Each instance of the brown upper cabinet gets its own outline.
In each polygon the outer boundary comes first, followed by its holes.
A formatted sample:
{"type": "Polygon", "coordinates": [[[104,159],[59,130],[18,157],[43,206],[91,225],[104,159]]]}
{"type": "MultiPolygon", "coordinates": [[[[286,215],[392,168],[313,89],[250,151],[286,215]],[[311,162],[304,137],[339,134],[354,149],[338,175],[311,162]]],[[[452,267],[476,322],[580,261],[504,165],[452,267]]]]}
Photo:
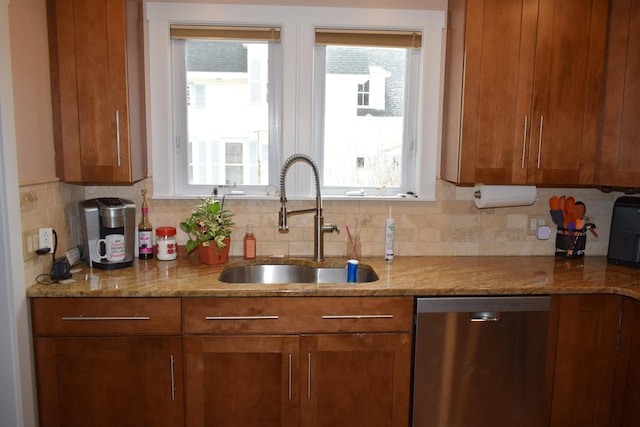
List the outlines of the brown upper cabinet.
{"type": "Polygon", "coordinates": [[[79,183],[131,183],[146,177],[144,89],[141,4],[140,0],[47,0],[47,4],[56,168],[58,177],[64,182],[79,183]]]}
{"type": "Polygon", "coordinates": [[[442,157],[442,178],[456,183],[515,184],[532,184],[557,186],[595,185],[599,109],[602,91],[609,8],[609,0],[450,0],[447,41],[447,71],[445,85],[445,115],[442,157]]]}
{"type": "Polygon", "coordinates": [[[598,184],[602,186],[640,188],[640,121],[638,117],[640,106],[640,0],[614,0],[612,4],[609,34],[607,64],[604,100],[599,176],[598,184]]]}

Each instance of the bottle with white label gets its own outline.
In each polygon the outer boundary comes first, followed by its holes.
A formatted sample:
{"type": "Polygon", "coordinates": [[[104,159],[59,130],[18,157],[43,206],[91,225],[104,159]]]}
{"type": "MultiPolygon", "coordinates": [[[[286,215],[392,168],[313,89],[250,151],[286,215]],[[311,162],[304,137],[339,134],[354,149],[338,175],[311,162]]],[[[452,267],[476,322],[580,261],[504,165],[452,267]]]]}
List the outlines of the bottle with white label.
{"type": "Polygon", "coordinates": [[[389,216],[386,220],[385,227],[385,260],[392,260],[394,256],[394,238],[395,224],[394,220],[391,215],[391,207],[389,207],[389,216]]]}
{"type": "Polygon", "coordinates": [[[141,210],[142,212],[142,218],[138,226],[138,255],[140,259],[149,259],[153,258],[153,227],[149,221],[148,214],[149,210],[146,198],[147,189],[142,189],[141,193],[143,197],[143,201],[141,210]]]}

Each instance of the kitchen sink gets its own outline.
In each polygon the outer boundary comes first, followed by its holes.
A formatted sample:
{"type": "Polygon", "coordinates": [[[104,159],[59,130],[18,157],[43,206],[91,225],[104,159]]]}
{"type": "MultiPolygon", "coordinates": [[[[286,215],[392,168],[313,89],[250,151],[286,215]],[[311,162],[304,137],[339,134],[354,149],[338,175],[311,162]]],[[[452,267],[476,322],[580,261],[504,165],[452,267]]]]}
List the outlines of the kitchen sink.
{"type": "MultiPolygon", "coordinates": [[[[268,284],[295,283],[347,283],[347,270],[346,263],[342,266],[321,266],[293,264],[271,263],[259,264],[244,264],[225,268],[219,276],[219,280],[226,283],[245,283],[268,284]]],[[[368,265],[360,264],[358,269],[356,282],[360,283],[377,281],[378,277],[374,270],[368,265]]]]}

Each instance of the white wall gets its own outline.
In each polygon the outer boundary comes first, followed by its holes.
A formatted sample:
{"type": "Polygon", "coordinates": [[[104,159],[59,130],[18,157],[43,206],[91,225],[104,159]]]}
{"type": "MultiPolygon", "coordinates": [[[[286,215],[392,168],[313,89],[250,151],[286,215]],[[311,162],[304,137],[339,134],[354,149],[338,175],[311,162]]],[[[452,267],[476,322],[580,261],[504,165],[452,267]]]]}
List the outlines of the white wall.
{"type": "Polygon", "coordinates": [[[35,426],[35,414],[33,393],[31,351],[27,304],[25,294],[19,202],[18,179],[11,64],[9,34],[8,0],[0,0],[0,237],[0,283],[0,424],[7,427],[35,426]]]}

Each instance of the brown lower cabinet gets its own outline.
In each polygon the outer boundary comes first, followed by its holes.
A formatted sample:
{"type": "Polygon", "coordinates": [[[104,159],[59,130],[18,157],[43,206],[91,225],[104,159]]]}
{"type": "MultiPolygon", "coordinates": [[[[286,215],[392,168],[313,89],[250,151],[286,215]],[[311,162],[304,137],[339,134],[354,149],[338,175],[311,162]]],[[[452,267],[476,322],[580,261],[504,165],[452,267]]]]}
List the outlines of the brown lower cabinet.
{"type": "Polygon", "coordinates": [[[185,337],[186,385],[186,426],[259,426],[263,427],[298,426],[408,426],[409,376],[411,338],[410,333],[343,334],[244,336],[185,337]]]}
{"type": "Polygon", "coordinates": [[[38,356],[39,410],[40,426],[79,427],[99,427],[180,426],[183,422],[183,399],[181,391],[182,365],[181,357],[182,341],[180,337],[44,337],[37,340],[38,356]]]}
{"type": "MultiPolygon", "coordinates": [[[[60,426],[262,426],[409,426],[409,416],[413,307],[413,298],[365,298],[281,297],[271,298],[31,298],[31,309],[34,338],[39,417],[41,427],[60,426]]],[[[547,382],[550,426],[640,426],[640,301],[614,295],[565,295],[552,297],[547,382]]]]}
{"type": "Polygon", "coordinates": [[[618,361],[618,367],[616,371],[613,405],[613,417],[610,425],[631,427],[640,425],[640,302],[629,298],[623,298],[622,307],[620,339],[618,361]]]}
{"type": "Polygon", "coordinates": [[[611,426],[632,427],[640,425],[640,302],[626,297],[610,295],[568,295],[554,298],[555,309],[551,311],[557,313],[557,336],[555,348],[551,356],[553,362],[551,398],[551,426],[565,427],[569,426],[611,426]]]}
{"type": "Polygon", "coordinates": [[[331,427],[364,425],[369,426],[407,426],[409,422],[409,406],[413,298],[319,298],[275,298],[185,299],[183,306],[185,329],[186,426],[258,426],[265,427],[304,426],[331,427]]]}
{"type": "Polygon", "coordinates": [[[34,337],[39,419],[41,427],[185,426],[328,426],[408,426],[413,313],[413,298],[281,298],[31,298],[31,311],[34,337]]]}
{"type": "Polygon", "coordinates": [[[612,415],[612,393],[617,360],[617,345],[621,304],[622,300],[621,296],[603,295],[567,295],[556,297],[552,300],[552,315],[556,315],[557,327],[557,336],[555,340],[555,348],[551,347],[551,354],[548,366],[553,366],[551,386],[551,410],[550,425],[560,427],[610,426],[609,421],[612,415]]]}
{"type": "Polygon", "coordinates": [[[30,300],[34,338],[39,426],[44,427],[105,427],[178,426],[183,425],[184,401],[182,381],[182,338],[180,334],[180,299],[161,298],[38,298],[30,300]]]}

